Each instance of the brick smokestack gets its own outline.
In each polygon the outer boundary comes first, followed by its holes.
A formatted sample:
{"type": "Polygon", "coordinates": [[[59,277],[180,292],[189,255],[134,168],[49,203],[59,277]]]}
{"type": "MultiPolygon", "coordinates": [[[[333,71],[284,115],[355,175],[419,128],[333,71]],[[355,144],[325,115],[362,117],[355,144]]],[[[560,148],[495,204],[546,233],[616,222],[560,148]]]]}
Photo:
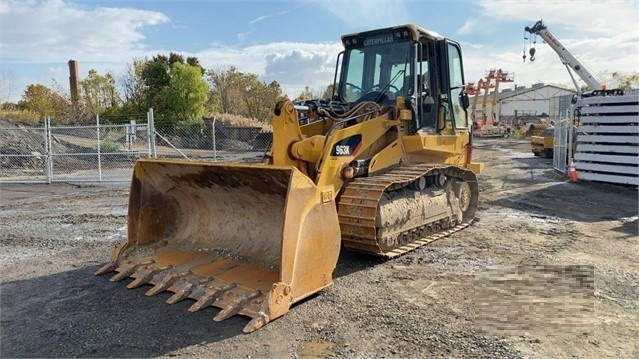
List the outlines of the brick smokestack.
{"type": "Polygon", "coordinates": [[[80,85],[78,73],[79,73],[77,60],[70,59],[68,63],[70,77],[69,75],[70,86],[71,100],[73,105],[77,105],[79,102],[79,97],[80,85]]]}

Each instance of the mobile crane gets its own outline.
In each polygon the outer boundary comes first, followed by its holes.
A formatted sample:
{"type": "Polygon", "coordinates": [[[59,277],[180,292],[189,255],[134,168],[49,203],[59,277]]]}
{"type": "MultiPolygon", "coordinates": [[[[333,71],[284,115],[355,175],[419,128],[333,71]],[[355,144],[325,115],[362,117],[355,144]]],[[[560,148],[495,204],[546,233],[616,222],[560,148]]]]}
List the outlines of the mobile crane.
{"type": "MultiPolygon", "coordinates": [[[[536,37],[538,35],[556,52],[567,69],[570,76],[577,91],[577,95],[573,100],[573,105],[580,98],[594,96],[623,95],[623,90],[617,89],[607,89],[583,63],[565,46],[556,37],[547,27],[541,19],[531,27],[526,26],[524,30],[536,37]],[[584,93],[581,89],[573,74],[573,71],[587,84],[591,91],[584,93]]],[[[548,156],[552,156],[554,145],[554,135],[549,131],[545,131],[541,136],[531,136],[531,144],[533,153],[537,156],[543,154],[548,156]]],[[[573,131],[579,124],[579,111],[575,109],[573,119],[573,131]]],[[[531,61],[535,61],[535,47],[530,47],[529,52],[531,61]]],[[[523,60],[526,61],[526,54],[524,49],[523,60]]]]}
{"type": "MultiPolygon", "coordinates": [[[[556,36],[549,30],[542,20],[538,20],[532,27],[525,26],[525,31],[535,36],[539,36],[556,52],[567,69],[576,88],[577,92],[581,92],[578,84],[571,71],[573,71],[588,85],[591,90],[598,90],[603,89],[602,84],[582,62],[578,60],[574,54],[558,40],[556,36]]],[[[535,48],[531,47],[529,51],[531,61],[535,61],[535,48]]],[[[523,58],[525,62],[526,56],[524,51],[523,58]]]]}

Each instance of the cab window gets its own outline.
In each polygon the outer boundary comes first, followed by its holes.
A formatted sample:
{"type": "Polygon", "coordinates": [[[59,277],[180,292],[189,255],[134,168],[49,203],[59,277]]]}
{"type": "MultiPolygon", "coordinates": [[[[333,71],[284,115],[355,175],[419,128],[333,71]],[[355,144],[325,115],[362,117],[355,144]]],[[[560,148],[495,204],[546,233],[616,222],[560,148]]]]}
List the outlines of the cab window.
{"type": "Polygon", "coordinates": [[[454,120],[455,128],[459,129],[468,127],[468,123],[466,111],[462,105],[461,101],[461,97],[464,86],[463,72],[460,48],[454,44],[450,43],[448,45],[448,61],[450,85],[450,97],[452,108],[451,112],[454,120]]]}

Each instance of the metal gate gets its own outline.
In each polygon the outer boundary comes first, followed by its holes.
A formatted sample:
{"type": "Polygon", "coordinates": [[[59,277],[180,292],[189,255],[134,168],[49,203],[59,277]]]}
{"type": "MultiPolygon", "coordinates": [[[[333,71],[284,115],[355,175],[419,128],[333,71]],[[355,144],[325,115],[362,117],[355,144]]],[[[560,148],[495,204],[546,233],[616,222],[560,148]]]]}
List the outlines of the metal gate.
{"type": "Polygon", "coordinates": [[[558,171],[563,173],[567,173],[569,160],[572,156],[573,130],[572,131],[573,126],[571,116],[570,117],[571,110],[567,110],[566,114],[564,118],[560,118],[554,129],[554,137],[553,160],[553,168],[558,171]]]}
{"type": "Polygon", "coordinates": [[[261,162],[272,141],[272,133],[256,127],[228,127],[213,118],[213,122],[196,128],[175,126],[170,127],[154,125],[153,109],[148,110],[146,120],[120,125],[101,125],[99,115],[95,119],[95,124],[79,126],[51,126],[49,119],[39,126],[22,126],[9,122],[0,124],[0,183],[103,182],[127,182],[131,180],[135,161],[142,157],[184,158],[195,161],[261,162]]]}
{"type": "Polygon", "coordinates": [[[50,119],[46,119],[43,125],[34,127],[18,126],[7,128],[0,128],[0,134],[3,140],[0,144],[0,182],[7,183],[93,182],[126,182],[131,180],[133,165],[138,157],[150,157],[150,128],[145,124],[132,123],[124,125],[102,125],[97,115],[95,125],[75,126],[50,126],[50,119]]]}

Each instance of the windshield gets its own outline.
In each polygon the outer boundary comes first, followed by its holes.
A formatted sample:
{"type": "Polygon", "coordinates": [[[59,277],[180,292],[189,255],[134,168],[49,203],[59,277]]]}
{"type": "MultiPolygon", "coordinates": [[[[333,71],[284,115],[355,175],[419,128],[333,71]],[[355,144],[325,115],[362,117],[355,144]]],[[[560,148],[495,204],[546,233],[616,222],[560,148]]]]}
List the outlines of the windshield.
{"type": "Polygon", "coordinates": [[[363,101],[367,100],[381,102],[394,99],[398,95],[406,96],[410,84],[404,82],[409,82],[410,56],[411,47],[408,41],[387,43],[367,46],[359,48],[353,48],[346,51],[344,59],[345,63],[343,70],[345,74],[341,90],[342,98],[347,102],[363,101]]]}
{"type": "Polygon", "coordinates": [[[554,137],[555,129],[553,128],[548,128],[543,131],[540,136],[545,137],[554,137]]]}

